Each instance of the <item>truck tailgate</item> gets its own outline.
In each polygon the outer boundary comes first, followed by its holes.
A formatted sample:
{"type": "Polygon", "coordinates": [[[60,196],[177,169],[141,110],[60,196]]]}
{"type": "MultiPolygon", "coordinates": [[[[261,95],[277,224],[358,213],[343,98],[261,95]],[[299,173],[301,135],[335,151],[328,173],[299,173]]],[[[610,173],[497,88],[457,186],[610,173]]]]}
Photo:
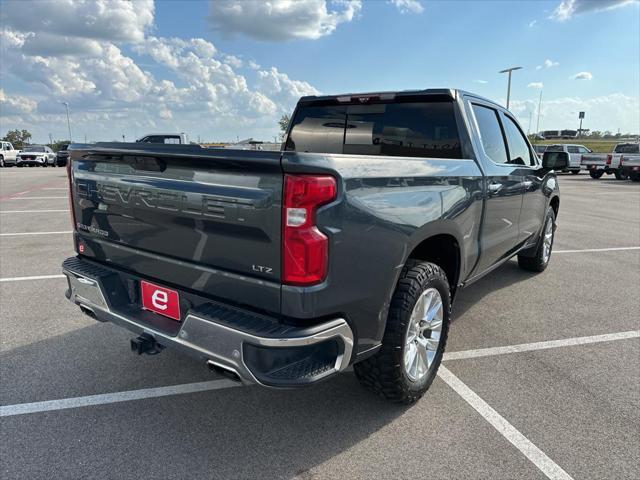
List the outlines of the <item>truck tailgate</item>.
{"type": "Polygon", "coordinates": [[[280,256],[282,175],[279,152],[203,149],[198,146],[138,144],[92,144],[71,147],[74,213],[78,241],[85,256],[155,279],[160,283],[197,291],[210,296],[239,303],[249,302],[255,307],[271,311],[280,311],[280,256]]]}

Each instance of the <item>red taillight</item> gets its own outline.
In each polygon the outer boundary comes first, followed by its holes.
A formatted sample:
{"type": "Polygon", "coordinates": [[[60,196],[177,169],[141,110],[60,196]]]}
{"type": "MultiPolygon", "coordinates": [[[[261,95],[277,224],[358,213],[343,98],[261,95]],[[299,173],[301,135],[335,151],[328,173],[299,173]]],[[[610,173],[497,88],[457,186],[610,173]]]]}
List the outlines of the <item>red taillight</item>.
{"type": "MultiPolygon", "coordinates": [[[[68,182],[68,191],[69,205],[71,218],[71,222],[74,233],[77,232],[77,228],[75,218],[75,214],[73,194],[73,183],[71,163],[71,157],[69,156],[67,160],[66,168],[67,172],[68,182]]],[[[75,239],[74,242],[75,245],[75,239]]]]}
{"type": "Polygon", "coordinates": [[[607,155],[606,164],[607,165],[611,165],[612,159],[612,155],[607,155]]]}
{"type": "Polygon", "coordinates": [[[325,278],[327,272],[328,256],[328,238],[315,226],[315,212],[318,207],[335,199],[337,192],[336,181],[332,176],[322,175],[290,175],[286,174],[284,180],[282,262],[282,281],[287,284],[294,285],[308,285],[320,282],[325,278]]]}

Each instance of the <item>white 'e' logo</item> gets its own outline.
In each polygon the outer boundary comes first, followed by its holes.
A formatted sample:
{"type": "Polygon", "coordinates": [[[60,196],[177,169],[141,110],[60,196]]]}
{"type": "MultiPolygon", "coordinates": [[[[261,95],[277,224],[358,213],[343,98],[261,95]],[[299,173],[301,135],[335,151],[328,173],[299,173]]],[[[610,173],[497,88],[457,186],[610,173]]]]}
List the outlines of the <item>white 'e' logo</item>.
{"type": "Polygon", "coordinates": [[[158,309],[163,311],[167,309],[168,296],[166,292],[159,290],[155,290],[152,296],[152,303],[154,307],[158,309]]]}

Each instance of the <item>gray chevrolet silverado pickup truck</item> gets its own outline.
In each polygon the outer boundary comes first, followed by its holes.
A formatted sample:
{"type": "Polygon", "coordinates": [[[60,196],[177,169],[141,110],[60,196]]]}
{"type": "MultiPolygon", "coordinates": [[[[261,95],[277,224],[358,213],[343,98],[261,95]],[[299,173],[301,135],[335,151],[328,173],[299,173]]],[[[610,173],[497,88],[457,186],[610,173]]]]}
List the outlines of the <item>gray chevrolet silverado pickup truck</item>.
{"type": "Polygon", "coordinates": [[[281,151],[208,150],[196,146],[112,143],[71,144],[68,167],[76,254],[62,263],[68,282],[67,298],[89,316],[127,328],[135,334],[130,346],[136,353],[157,353],[169,346],[194,355],[211,369],[239,381],[274,387],[304,386],[330,377],[353,364],[356,376],[367,388],[391,400],[408,404],[421,397],[433,380],[442,358],[451,319],[451,305],[456,292],[516,255],[522,268],[541,273],[550,260],[559,205],[559,192],[555,172],[568,166],[566,153],[552,152],[539,159],[513,116],[499,105],[470,93],[446,89],[302,97],[294,113],[281,151]]]}

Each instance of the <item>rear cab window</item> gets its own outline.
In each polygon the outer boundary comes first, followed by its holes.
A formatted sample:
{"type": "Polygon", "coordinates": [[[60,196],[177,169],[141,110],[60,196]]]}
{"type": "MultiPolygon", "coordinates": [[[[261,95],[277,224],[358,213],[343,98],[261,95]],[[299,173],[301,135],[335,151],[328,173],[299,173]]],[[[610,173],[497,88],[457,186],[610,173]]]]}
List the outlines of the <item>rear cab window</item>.
{"type": "Polygon", "coordinates": [[[426,99],[421,101],[412,100],[404,101],[374,101],[365,105],[358,104],[338,105],[302,105],[297,109],[285,147],[287,151],[322,153],[334,153],[359,154],[372,156],[396,156],[459,159],[463,158],[455,114],[453,101],[435,101],[426,99]]]}
{"type": "Polygon", "coordinates": [[[636,154],[640,153],[640,144],[620,144],[615,146],[614,153],[631,154],[636,154]]]}

